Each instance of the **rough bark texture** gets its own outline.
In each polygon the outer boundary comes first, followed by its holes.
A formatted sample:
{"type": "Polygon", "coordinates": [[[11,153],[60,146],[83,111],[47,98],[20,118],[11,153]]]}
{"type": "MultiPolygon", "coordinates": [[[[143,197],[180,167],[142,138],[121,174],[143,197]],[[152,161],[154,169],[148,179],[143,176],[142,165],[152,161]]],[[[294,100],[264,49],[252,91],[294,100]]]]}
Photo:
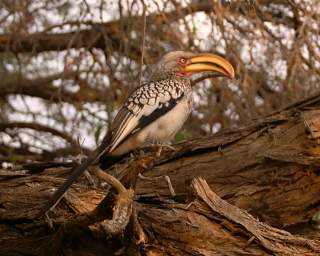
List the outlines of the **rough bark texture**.
{"type": "MultiPolygon", "coordinates": [[[[202,138],[177,145],[175,151],[166,150],[160,158],[151,159],[149,154],[138,161],[127,159],[113,168],[116,175],[128,188],[129,184],[144,167],[143,175],[148,178],[138,179],[135,188],[134,213],[127,228],[119,235],[108,235],[108,229],[102,227],[105,220],[92,218],[94,212],[112,220],[111,210],[94,209],[107,194],[106,190],[85,185],[83,178],[69,190],[65,198],[50,215],[50,219],[41,218],[35,219],[37,214],[55,187],[60,184],[70,171],[68,167],[56,167],[45,170],[46,165],[26,165],[27,173],[2,170],[0,174],[0,255],[53,255],[57,254],[72,255],[171,255],[320,255],[320,235],[316,227],[319,214],[320,192],[320,94],[265,118],[253,121],[249,126],[233,131],[226,131],[209,138],[202,138]],[[172,196],[165,175],[169,177],[176,196],[172,196]]],[[[110,196],[104,201],[105,205],[113,205],[118,199],[110,196]]]]}

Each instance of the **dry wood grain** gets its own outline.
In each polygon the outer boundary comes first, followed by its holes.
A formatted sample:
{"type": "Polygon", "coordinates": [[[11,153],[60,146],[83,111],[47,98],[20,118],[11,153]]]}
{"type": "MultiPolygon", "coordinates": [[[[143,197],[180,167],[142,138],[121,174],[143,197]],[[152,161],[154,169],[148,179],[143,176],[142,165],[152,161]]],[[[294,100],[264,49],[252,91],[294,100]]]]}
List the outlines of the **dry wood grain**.
{"type": "MultiPolygon", "coordinates": [[[[49,164],[40,164],[41,168],[30,165],[25,166],[26,172],[13,172],[9,174],[7,169],[0,173],[0,255],[33,255],[62,253],[66,255],[99,255],[131,254],[162,255],[236,255],[243,253],[249,255],[319,255],[319,231],[313,228],[310,222],[319,211],[320,179],[319,175],[320,161],[320,146],[317,140],[318,123],[320,104],[320,96],[317,95],[263,119],[255,120],[251,125],[237,130],[224,132],[209,138],[202,138],[177,145],[174,151],[167,150],[160,158],[152,158],[152,153],[145,155],[141,161],[132,161],[130,157],[113,168],[114,174],[128,186],[141,170],[137,171],[139,165],[144,167],[143,175],[150,178],[161,177],[156,179],[138,179],[136,185],[135,211],[139,222],[147,239],[147,243],[137,244],[130,223],[120,236],[108,236],[98,225],[82,226],[75,228],[69,228],[67,237],[59,231],[63,224],[67,226],[80,215],[93,211],[108,193],[105,189],[95,188],[82,178],[69,190],[65,198],[50,215],[52,230],[44,218],[34,218],[54,190],[70,172],[70,167],[60,167],[48,168],[49,164]],[[169,176],[176,195],[173,199],[164,176],[169,176]],[[42,244],[59,240],[52,251],[42,244]],[[201,175],[207,183],[200,179],[191,182],[201,175]]],[[[110,211],[108,219],[112,218],[110,211]]]]}

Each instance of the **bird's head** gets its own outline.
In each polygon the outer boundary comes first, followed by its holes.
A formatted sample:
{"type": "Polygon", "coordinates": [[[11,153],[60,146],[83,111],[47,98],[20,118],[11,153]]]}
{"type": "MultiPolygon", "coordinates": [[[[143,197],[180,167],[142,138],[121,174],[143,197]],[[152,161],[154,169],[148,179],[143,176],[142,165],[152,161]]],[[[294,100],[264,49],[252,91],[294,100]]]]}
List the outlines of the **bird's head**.
{"type": "Polygon", "coordinates": [[[156,66],[152,76],[152,78],[158,80],[173,76],[178,77],[183,77],[187,78],[193,74],[209,71],[214,73],[218,76],[224,76],[234,78],[235,74],[233,66],[224,58],[218,55],[210,53],[195,53],[180,51],[173,51],[175,52],[170,52],[163,56],[162,58],[156,66]]]}

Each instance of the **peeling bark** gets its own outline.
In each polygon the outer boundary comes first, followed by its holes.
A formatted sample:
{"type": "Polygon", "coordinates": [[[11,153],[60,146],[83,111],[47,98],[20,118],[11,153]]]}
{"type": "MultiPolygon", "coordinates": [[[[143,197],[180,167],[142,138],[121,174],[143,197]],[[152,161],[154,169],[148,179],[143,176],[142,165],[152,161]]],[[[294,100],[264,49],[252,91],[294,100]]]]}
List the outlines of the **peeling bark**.
{"type": "Polygon", "coordinates": [[[142,160],[134,161],[129,158],[118,164],[111,170],[126,187],[135,190],[135,200],[133,214],[130,222],[120,235],[108,235],[100,224],[111,219],[114,212],[113,206],[115,196],[100,187],[94,188],[82,178],[72,186],[63,200],[50,215],[50,221],[53,228],[49,228],[48,219],[35,217],[52,192],[70,172],[70,168],[46,165],[42,164],[42,168],[36,168],[38,164],[23,166],[30,171],[22,172],[4,170],[0,174],[0,255],[54,255],[58,254],[71,255],[116,255],[315,255],[320,255],[320,232],[312,226],[311,221],[315,215],[319,213],[320,175],[319,115],[320,107],[320,94],[262,119],[256,120],[246,127],[232,131],[225,131],[209,138],[202,138],[177,145],[174,151],[167,150],[160,158],[153,158],[153,153],[146,153],[142,160]],[[103,219],[95,220],[82,225],[70,225],[82,216],[101,208],[100,202],[110,208],[102,210],[103,219]],[[176,196],[172,197],[167,180],[161,176],[168,175],[176,196]],[[136,179],[139,172],[150,179],[136,179]]]}

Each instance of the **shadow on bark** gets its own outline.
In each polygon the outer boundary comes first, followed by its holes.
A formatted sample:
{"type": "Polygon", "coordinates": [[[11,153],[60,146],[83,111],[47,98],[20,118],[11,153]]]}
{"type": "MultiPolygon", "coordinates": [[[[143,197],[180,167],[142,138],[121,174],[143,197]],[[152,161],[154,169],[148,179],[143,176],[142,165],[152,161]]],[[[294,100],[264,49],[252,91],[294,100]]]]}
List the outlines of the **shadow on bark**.
{"type": "Polygon", "coordinates": [[[125,187],[121,188],[111,182],[112,189],[102,183],[92,185],[83,177],[71,187],[65,197],[48,218],[36,216],[54,190],[70,172],[70,166],[56,163],[35,163],[0,171],[0,255],[177,255],[320,255],[320,234],[318,229],[320,194],[320,95],[316,95],[262,119],[255,120],[246,127],[231,131],[225,131],[211,137],[189,141],[175,146],[175,150],[166,150],[160,158],[154,158],[154,152],[145,153],[140,159],[128,158],[115,166],[110,170],[125,187]],[[142,178],[137,178],[139,173],[143,174],[142,178]]]}

